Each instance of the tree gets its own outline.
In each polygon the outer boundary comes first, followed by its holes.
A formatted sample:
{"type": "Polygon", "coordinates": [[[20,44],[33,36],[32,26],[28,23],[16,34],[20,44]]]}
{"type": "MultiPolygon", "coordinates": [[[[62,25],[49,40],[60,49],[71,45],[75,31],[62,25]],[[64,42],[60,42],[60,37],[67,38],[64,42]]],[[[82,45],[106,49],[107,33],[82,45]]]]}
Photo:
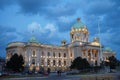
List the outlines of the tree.
{"type": "Polygon", "coordinates": [[[23,71],[24,69],[24,60],[22,55],[20,55],[19,58],[19,67],[20,71],[23,71]]]}
{"type": "Polygon", "coordinates": [[[80,58],[82,57],[78,57],[74,59],[70,67],[72,69],[82,70],[85,69],[89,68],[90,66],[89,62],[85,59],[80,58]]]}
{"type": "Polygon", "coordinates": [[[24,65],[23,55],[22,57],[22,55],[18,56],[18,54],[14,54],[6,64],[6,68],[10,69],[16,72],[23,71],[24,67],[23,65],[24,65]]]}
{"type": "Polygon", "coordinates": [[[115,69],[117,65],[117,60],[114,56],[110,56],[112,57],[109,57],[109,61],[110,71],[112,70],[110,69],[115,69]]]}

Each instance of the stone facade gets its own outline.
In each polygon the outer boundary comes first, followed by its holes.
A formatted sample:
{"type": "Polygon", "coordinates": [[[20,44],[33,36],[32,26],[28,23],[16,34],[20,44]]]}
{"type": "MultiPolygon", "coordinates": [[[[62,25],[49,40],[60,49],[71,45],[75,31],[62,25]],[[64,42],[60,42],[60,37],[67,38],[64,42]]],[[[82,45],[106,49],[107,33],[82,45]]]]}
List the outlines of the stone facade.
{"type": "MultiPolygon", "coordinates": [[[[6,49],[6,61],[8,61],[13,54],[23,55],[25,63],[24,65],[27,69],[32,70],[40,71],[39,70],[43,67],[46,71],[49,67],[52,71],[55,71],[59,69],[63,70],[67,70],[71,64],[72,61],[77,57],[81,56],[82,58],[86,58],[90,64],[94,66],[97,65],[99,66],[102,60],[105,60],[106,57],[111,56],[112,53],[111,52],[107,53],[104,51],[103,52],[103,47],[100,43],[99,38],[95,37],[92,42],[90,42],[88,41],[89,37],[89,33],[87,28],[86,25],[81,22],[79,18],[78,18],[76,23],[72,26],[70,33],[70,36],[71,42],[68,44],[67,45],[65,40],[63,40],[62,39],[61,44],[60,46],[44,44],[39,43],[33,35],[28,42],[13,42],[9,43],[6,49]]],[[[114,55],[115,57],[115,52],[114,55]]]]}

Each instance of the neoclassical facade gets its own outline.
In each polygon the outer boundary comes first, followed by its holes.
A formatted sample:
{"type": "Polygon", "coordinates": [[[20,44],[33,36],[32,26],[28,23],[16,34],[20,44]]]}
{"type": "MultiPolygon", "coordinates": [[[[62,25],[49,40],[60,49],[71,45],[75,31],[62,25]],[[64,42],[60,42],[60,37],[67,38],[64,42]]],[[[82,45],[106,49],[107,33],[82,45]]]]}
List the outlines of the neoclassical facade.
{"type": "Polygon", "coordinates": [[[71,42],[70,43],[66,43],[66,41],[64,40],[61,41],[61,45],[58,46],[54,45],[42,44],[38,42],[34,36],[31,37],[28,41],[29,42],[13,42],[9,43],[6,49],[6,61],[8,61],[13,54],[23,55],[25,63],[24,66],[30,70],[34,70],[39,71],[42,66],[46,71],[49,67],[52,71],[55,71],[59,69],[63,70],[67,70],[71,64],[71,63],[75,58],[81,56],[79,57],[86,58],[91,65],[95,66],[95,65],[99,66],[102,60],[106,60],[107,61],[109,56],[115,56],[115,52],[106,50],[105,48],[105,51],[103,45],[101,45],[98,37],[95,37],[92,42],[89,42],[89,32],[86,25],[80,21],[80,18],[78,18],[76,22],[72,27],[70,31],[70,38],[71,42]]]}

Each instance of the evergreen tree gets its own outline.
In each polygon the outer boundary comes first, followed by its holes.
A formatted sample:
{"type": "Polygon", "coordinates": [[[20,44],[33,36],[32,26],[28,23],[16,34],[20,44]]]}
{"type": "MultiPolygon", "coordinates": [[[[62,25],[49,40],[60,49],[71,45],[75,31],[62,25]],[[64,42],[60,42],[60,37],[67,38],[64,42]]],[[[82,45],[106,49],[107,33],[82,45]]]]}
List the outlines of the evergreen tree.
{"type": "Polygon", "coordinates": [[[24,65],[23,55],[22,57],[22,55],[18,56],[18,54],[14,54],[6,64],[6,68],[10,69],[16,72],[23,71],[24,67],[23,65],[24,65]]]}
{"type": "Polygon", "coordinates": [[[117,60],[114,56],[110,56],[112,57],[109,57],[109,61],[110,71],[112,70],[110,69],[115,69],[117,65],[117,60]]]}
{"type": "Polygon", "coordinates": [[[90,66],[89,62],[85,59],[80,58],[82,57],[78,57],[74,59],[70,67],[72,69],[82,70],[85,69],[89,68],[90,66]]]}

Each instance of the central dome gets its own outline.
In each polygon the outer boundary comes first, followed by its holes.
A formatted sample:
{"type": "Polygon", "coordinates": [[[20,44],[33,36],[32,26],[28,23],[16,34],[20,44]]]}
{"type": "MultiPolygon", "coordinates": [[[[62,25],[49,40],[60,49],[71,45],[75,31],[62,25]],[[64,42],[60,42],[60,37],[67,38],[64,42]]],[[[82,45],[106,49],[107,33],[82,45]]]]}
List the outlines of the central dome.
{"type": "Polygon", "coordinates": [[[77,18],[77,23],[74,24],[72,28],[79,29],[85,28],[87,26],[79,20],[81,19],[79,18],[77,18]]]}

